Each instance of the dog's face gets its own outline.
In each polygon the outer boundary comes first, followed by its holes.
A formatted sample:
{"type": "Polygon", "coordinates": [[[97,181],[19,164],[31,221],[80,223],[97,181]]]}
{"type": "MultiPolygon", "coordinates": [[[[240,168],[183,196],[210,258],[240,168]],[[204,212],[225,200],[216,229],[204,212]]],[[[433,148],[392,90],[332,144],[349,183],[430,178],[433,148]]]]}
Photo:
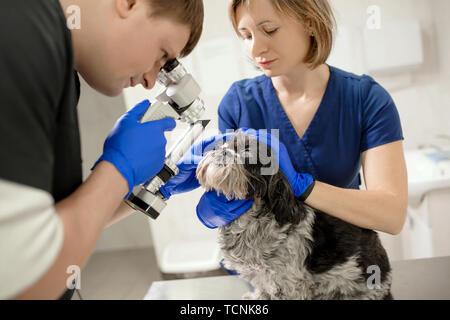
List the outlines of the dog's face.
{"type": "Polygon", "coordinates": [[[246,135],[238,130],[236,133],[227,140],[217,146],[215,150],[208,152],[199,164],[197,170],[197,177],[201,185],[208,191],[214,190],[225,195],[229,199],[247,199],[256,196],[262,197],[266,190],[264,175],[261,174],[261,170],[264,166],[261,160],[262,148],[264,148],[265,155],[270,157],[271,151],[267,146],[258,142],[255,137],[246,135]]]}
{"type": "Polygon", "coordinates": [[[295,205],[295,199],[289,183],[283,173],[279,169],[271,148],[260,142],[253,136],[238,131],[214,150],[208,152],[199,164],[196,173],[199,183],[208,191],[214,190],[224,195],[229,199],[244,199],[257,198],[265,201],[266,206],[272,210],[280,224],[288,222],[298,222],[292,215],[292,210],[295,205]]]}

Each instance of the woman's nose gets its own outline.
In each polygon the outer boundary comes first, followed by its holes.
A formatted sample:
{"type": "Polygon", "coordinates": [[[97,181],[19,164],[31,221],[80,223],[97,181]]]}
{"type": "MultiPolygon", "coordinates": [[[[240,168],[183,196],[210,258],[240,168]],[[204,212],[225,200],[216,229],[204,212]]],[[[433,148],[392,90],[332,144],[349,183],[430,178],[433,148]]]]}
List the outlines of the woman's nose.
{"type": "Polygon", "coordinates": [[[254,57],[258,57],[267,50],[267,45],[265,41],[259,37],[254,36],[253,40],[252,38],[251,48],[250,48],[252,56],[254,57]]]}

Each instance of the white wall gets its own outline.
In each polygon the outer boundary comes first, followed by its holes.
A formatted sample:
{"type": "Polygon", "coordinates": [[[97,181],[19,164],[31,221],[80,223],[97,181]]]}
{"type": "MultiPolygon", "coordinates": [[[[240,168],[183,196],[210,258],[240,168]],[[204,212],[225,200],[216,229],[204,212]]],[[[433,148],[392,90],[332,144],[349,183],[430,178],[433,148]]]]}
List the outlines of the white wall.
{"type": "MultiPolygon", "coordinates": [[[[374,0],[370,1],[352,0],[331,0],[332,4],[335,9],[339,27],[351,27],[364,28],[368,17],[366,10],[369,5],[378,5],[381,10],[381,28],[387,22],[408,19],[415,19],[419,21],[422,30],[424,62],[418,69],[408,73],[402,73],[388,77],[374,75],[375,79],[387,87],[397,105],[400,114],[405,137],[405,146],[408,150],[431,141],[438,134],[450,134],[450,98],[447,91],[450,83],[450,64],[447,58],[450,47],[449,37],[450,25],[446,16],[450,8],[450,3],[445,0],[374,0]],[[405,81],[397,88],[389,88],[389,85],[395,77],[406,77],[405,81]]],[[[354,65],[357,73],[361,69],[359,65],[354,65]]],[[[349,71],[355,72],[351,67],[349,71]]]]}

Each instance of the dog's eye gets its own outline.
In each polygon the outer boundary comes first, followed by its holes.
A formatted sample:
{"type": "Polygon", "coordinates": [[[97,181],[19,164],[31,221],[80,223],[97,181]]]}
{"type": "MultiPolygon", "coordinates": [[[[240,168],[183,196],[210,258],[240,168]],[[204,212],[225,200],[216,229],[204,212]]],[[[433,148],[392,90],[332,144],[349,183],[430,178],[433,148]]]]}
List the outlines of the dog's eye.
{"type": "Polygon", "coordinates": [[[251,157],[251,155],[250,150],[246,149],[247,150],[244,150],[242,155],[245,157],[251,157]]]}
{"type": "Polygon", "coordinates": [[[241,155],[244,160],[246,164],[256,164],[257,159],[255,154],[249,150],[244,150],[241,155]]]}

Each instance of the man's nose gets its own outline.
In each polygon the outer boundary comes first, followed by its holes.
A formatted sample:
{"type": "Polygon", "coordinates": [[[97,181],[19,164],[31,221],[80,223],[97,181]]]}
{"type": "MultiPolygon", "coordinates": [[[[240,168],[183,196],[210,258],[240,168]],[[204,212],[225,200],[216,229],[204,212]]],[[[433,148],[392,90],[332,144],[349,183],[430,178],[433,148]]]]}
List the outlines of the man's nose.
{"type": "Polygon", "coordinates": [[[143,81],[142,85],[147,89],[152,89],[155,85],[157,76],[160,70],[159,68],[155,67],[152,70],[146,73],[144,73],[143,77],[143,81]]]}

